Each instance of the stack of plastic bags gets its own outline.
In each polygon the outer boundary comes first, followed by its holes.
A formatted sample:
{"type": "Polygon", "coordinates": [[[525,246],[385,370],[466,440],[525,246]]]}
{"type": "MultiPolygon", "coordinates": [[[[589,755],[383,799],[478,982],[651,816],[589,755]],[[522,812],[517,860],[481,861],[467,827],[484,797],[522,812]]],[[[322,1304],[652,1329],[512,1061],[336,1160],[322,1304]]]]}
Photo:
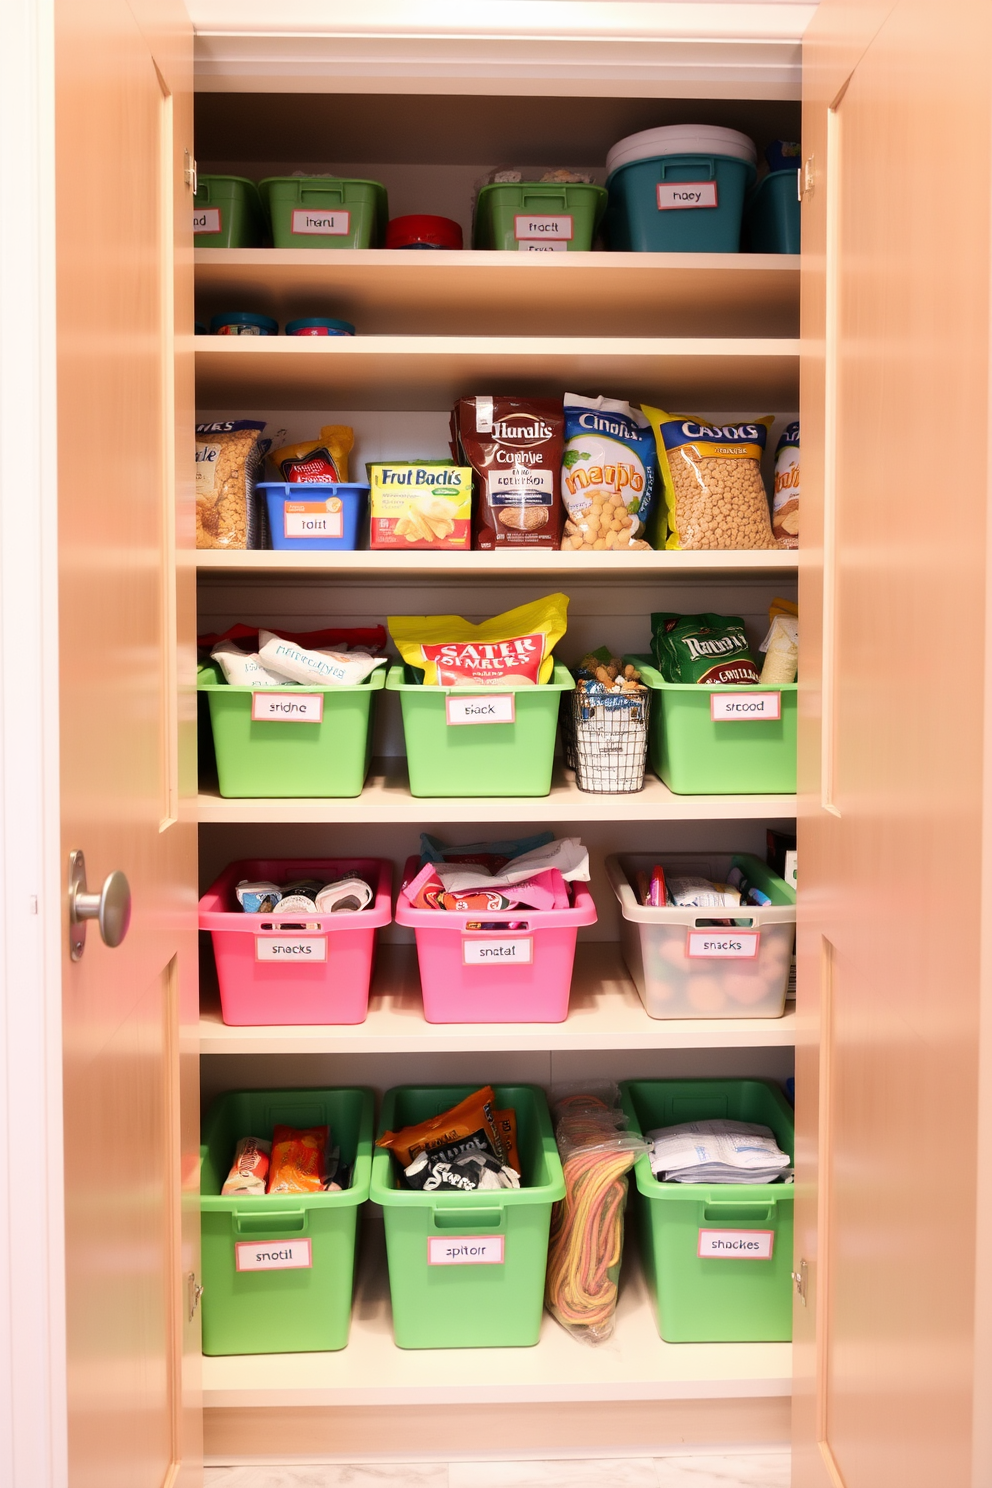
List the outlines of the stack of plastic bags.
{"type": "Polygon", "coordinates": [[[709,1119],[655,1129],[645,1134],[652,1171],[659,1181],[699,1184],[762,1184],[791,1179],[790,1158],[779,1149],[773,1132],[767,1126],[727,1119],[709,1119]]]}

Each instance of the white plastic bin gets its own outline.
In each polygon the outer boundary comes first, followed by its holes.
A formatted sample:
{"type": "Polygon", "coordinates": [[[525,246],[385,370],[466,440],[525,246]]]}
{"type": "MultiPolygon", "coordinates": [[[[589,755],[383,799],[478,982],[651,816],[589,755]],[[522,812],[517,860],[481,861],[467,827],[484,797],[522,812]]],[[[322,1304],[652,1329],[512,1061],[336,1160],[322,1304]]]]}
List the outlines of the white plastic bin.
{"type": "Polygon", "coordinates": [[[621,944],[625,962],[649,1016],[658,1019],[687,1018],[751,1018],[783,1016],[795,933],[795,894],[761,860],[747,854],[662,854],[609,856],[605,865],[621,908],[621,944]],[[750,881],[773,900],[770,906],[721,911],[677,907],[653,908],[641,906],[632,883],[638,870],[648,873],[657,862],[668,872],[695,873],[722,883],[736,862],[750,881]],[[731,927],[713,926],[716,918],[734,920],[731,927]]]}

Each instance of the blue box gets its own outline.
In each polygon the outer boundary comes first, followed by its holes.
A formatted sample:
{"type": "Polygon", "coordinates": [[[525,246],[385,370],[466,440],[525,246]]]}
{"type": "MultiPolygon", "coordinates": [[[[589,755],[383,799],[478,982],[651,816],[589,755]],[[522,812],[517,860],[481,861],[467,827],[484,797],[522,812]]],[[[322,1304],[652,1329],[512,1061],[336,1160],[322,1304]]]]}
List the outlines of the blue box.
{"type": "Polygon", "coordinates": [[[255,489],[266,493],[272,549],[290,551],[344,551],[358,549],[367,516],[369,485],[359,483],[306,483],[260,482],[255,489]]]}

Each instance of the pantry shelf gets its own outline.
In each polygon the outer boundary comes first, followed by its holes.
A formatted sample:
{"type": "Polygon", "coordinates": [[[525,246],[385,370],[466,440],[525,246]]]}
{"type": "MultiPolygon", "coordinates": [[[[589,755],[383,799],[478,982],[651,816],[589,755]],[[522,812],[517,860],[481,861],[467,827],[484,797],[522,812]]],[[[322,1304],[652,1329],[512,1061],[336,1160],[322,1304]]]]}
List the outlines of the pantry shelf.
{"type": "Polygon", "coordinates": [[[593,388],[607,395],[704,410],[739,408],[788,412],[798,407],[799,341],[791,339],[675,338],[383,335],[332,338],[223,336],[195,337],[197,400],[201,408],[327,410],[336,407],[390,411],[445,410],[467,392],[481,388],[527,396],[559,396],[567,388],[593,388]]]}
{"type": "Polygon", "coordinates": [[[483,251],[200,249],[194,254],[198,313],[202,320],[233,307],[251,308],[283,320],[301,316],[327,314],[352,320],[363,334],[454,335],[490,331],[496,306],[504,334],[553,335],[564,323],[580,321],[584,334],[643,335],[797,336],[799,318],[799,257],[788,255],[572,252],[543,254],[483,251]]]}
{"type": "Polygon", "coordinates": [[[362,795],[354,798],[222,798],[216,788],[201,790],[196,803],[197,820],[201,823],[308,823],[365,824],[414,823],[423,825],[462,822],[481,823],[534,822],[542,825],[555,822],[698,820],[761,820],[790,819],[796,817],[795,795],[675,795],[657,778],[648,778],[642,791],[632,795],[599,795],[579,791],[572,773],[557,760],[550,795],[543,797],[420,798],[410,795],[405,756],[389,756],[374,761],[362,795]]]}
{"type": "Polygon", "coordinates": [[[202,1054],[284,1054],[307,1053],[368,1054],[474,1052],[481,1048],[491,1051],[540,1051],[791,1047],[795,1042],[795,1013],[790,1012],[780,1019],[649,1019],[624,966],[618,944],[611,942],[583,942],[575,962],[568,1020],[559,1024],[429,1024],[424,1020],[415,946],[380,945],[366,1023],[356,1025],[233,1027],[222,1023],[215,983],[208,972],[201,980],[200,1050],[202,1054]]]}
{"type": "Polygon", "coordinates": [[[393,1345],[382,1226],[373,1220],[364,1229],[349,1345],[341,1352],[203,1357],[204,1407],[357,1406],[492,1404],[574,1401],[617,1401],[784,1396],[791,1392],[791,1345],[782,1343],[666,1344],[658,1336],[653,1310],[632,1242],[628,1242],[615,1334],[608,1346],[593,1349],[576,1342],[546,1314],[537,1347],[510,1349],[402,1350],[393,1345]]]}
{"type": "Polygon", "coordinates": [[[596,583],[615,577],[665,577],[731,575],[765,576],[797,573],[797,551],[766,550],[702,551],[643,551],[628,553],[582,553],[530,549],[487,552],[374,551],[324,552],[198,550],[195,565],[203,575],[240,577],[274,574],[332,575],[336,578],[386,579],[485,578],[544,576],[596,583]]]}

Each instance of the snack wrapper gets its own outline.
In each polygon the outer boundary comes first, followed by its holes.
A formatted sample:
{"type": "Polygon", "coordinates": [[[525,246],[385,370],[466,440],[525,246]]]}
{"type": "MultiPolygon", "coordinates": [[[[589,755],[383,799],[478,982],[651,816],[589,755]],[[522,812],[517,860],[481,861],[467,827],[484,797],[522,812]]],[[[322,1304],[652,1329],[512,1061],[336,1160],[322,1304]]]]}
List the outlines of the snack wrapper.
{"type": "Polygon", "coordinates": [[[214,645],[210,651],[211,658],[218,662],[228,684],[256,688],[285,685],[285,678],[267,670],[256,653],[247,653],[233,641],[223,641],[214,645]]]}
{"type": "Polygon", "coordinates": [[[497,1111],[492,1086],[484,1086],[453,1107],[423,1122],[404,1128],[397,1132],[387,1131],[378,1138],[376,1145],[391,1151],[404,1171],[421,1152],[430,1152],[466,1138],[479,1136],[499,1160],[519,1172],[519,1156],[516,1149],[516,1122],[515,1113],[497,1111]]]}
{"type": "Polygon", "coordinates": [[[268,1194],[297,1193],[318,1193],[324,1191],[326,1180],[326,1162],[330,1139],[330,1129],[325,1125],[302,1130],[278,1123],[274,1126],[268,1194]]]}
{"type": "Polygon", "coordinates": [[[282,480],[290,484],[323,483],[348,483],[348,456],[354,444],[354,430],[347,426],[330,425],[321,427],[319,438],[288,445],[270,453],[270,460],[277,469],[282,480]]]}
{"type": "Polygon", "coordinates": [[[282,679],[305,685],[328,686],[338,685],[348,686],[361,684],[386,658],[373,656],[360,652],[339,652],[328,649],[309,649],[266,630],[260,630],[259,657],[264,666],[282,679]]]}
{"type": "Polygon", "coordinates": [[[252,1136],[246,1136],[238,1140],[230,1172],[221,1190],[222,1195],[241,1194],[264,1195],[266,1191],[266,1182],[270,1166],[271,1142],[252,1136]]]}
{"type": "Polygon", "coordinates": [[[755,685],[759,682],[759,674],[751,656],[742,619],[736,616],[724,616],[711,613],[689,615],[662,612],[651,615],[653,653],[658,667],[667,683],[755,685]]]}
{"type": "Polygon", "coordinates": [[[268,881],[252,882],[246,880],[239,883],[235,890],[237,901],[245,913],[271,913],[283,898],[283,893],[279,886],[268,881]]]}
{"type": "Polygon", "coordinates": [[[568,596],[557,593],[476,624],[457,616],[394,616],[387,619],[389,630],[406,665],[422,673],[425,686],[466,686],[535,685],[549,682],[553,672],[553,649],[566,631],[568,596]]]}

